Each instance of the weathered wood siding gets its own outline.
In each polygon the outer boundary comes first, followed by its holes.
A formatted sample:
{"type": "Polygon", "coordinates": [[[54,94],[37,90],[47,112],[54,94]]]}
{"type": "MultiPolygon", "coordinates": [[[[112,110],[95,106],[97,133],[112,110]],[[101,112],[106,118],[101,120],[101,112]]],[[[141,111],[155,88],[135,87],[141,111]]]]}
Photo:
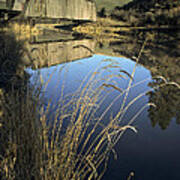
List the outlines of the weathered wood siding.
{"type": "MultiPolygon", "coordinates": [[[[96,9],[95,4],[93,1],[85,0],[30,0],[28,7],[25,13],[26,16],[34,17],[38,17],[57,18],[67,19],[82,20],[90,20],[95,21],[96,19],[96,9]]],[[[14,5],[13,10],[22,10],[24,7],[25,0],[15,0],[15,4],[14,5]]]]}
{"type": "Polygon", "coordinates": [[[18,11],[22,11],[23,8],[26,0],[16,0],[14,1],[13,10],[18,11]]]}
{"type": "Polygon", "coordinates": [[[0,10],[2,10],[7,9],[6,0],[0,0],[0,10]]]}

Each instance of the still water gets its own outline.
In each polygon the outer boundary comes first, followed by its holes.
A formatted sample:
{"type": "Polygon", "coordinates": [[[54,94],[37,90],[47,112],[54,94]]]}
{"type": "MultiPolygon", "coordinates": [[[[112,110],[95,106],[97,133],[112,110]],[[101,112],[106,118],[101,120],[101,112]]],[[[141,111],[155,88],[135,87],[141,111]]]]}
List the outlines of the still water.
{"type": "MultiPolygon", "coordinates": [[[[164,180],[168,179],[176,180],[180,180],[179,168],[180,170],[180,146],[179,139],[180,133],[179,98],[179,93],[177,88],[171,85],[163,88],[156,88],[162,81],[158,79],[152,79],[157,76],[153,74],[151,70],[142,65],[138,64],[134,61],[130,59],[121,57],[115,57],[95,54],[90,55],[82,51],[79,52],[79,59],[76,51],[76,60],[68,62],[68,55],[70,56],[71,52],[67,50],[67,54],[63,51],[64,54],[60,64],[55,63],[55,64],[38,68],[27,68],[26,71],[31,75],[30,82],[33,84],[41,83],[42,81],[46,84],[48,82],[45,92],[46,105],[51,98],[53,104],[59,103],[59,99],[63,90],[63,98],[67,95],[71,95],[86,86],[93,75],[95,76],[92,88],[99,88],[105,83],[114,85],[123,91],[123,90],[127,89],[129,83],[132,79],[132,87],[129,92],[125,104],[125,106],[138,96],[141,95],[143,96],[133,103],[128,109],[121,120],[121,125],[125,125],[132,120],[138,112],[143,111],[132,121],[132,125],[139,131],[136,133],[130,130],[127,130],[120,139],[115,148],[117,153],[118,159],[114,160],[113,155],[110,159],[107,171],[103,177],[104,180],[114,179],[115,180],[127,179],[130,172],[134,172],[135,176],[131,179],[158,180],[162,179],[164,180]],[[155,103],[158,107],[146,106],[149,103],[155,103]],[[135,71],[134,77],[130,77],[133,71],[135,71]]],[[[96,115],[100,116],[107,107],[121,92],[111,86],[103,86],[101,96],[106,98],[99,108],[96,115]]],[[[104,118],[105,123],[109,119],[110,115],[118,112],[122,105],[123,100],[126,96],[122,96],[117,100],[104,118]]],[[[58,59],[56,53],[61,51],[53,48],[54,54],[53,56],[51,52],[51,58],[58,59]]],[[[57,47],[63,48],[62,43],[57,47]]],[[[48,47],[53,46],[51,43],[48,47]]]]}
{"type": "MultiPolygon", "coordinates": [[[[57,145],[59,161],[58,168],[61,167],[65,174],[70,170],[70,177],[75,176],[74,170],[78,172],[77,177],[85,178],[91,170],[95,178],[99,175],[103,167],[98,163],[108,160],[108,167],[102,179],[106,180],[113,179],[121,180],[128,179],[129,174],[133,172],[135,180],[143,179],[148,180],[179,180],[180,176],[178,172],[180,168],[180,145],[179,141],[180,131],[180,91],[179,87],[180,81],[180,33],[176,31],[137,32],[128,33],[124,38],[105,42],[79,36],[75,38],[72,34],[61,39],[59,33],[49,33],[33,37],[26,44],[26,53],[21,57],[21,47],[14,38],[2,35],[2,57],[7,57],[14,62],[15,57],[18,64],[4,63],[1,69],[4,80],[1,86],[7,94],[2,100],[9,108],[4,108],[3,114],[6,129],[2,131],[4,144],[8,136],[3,132],[7,130],[7,134],[12,127],[7,125],[17,124],[21,126],[21,122],[28,122],[24,117],[31,121],[35,121],[31,128],[24,128],[22,135],[27,141],[30,146],[30,152],[36,156],[38,152],[34,152],[34,142],[41,143],[41,129],[42,125],[39,119],[45,117],[44,130],[48,124],[48,133],[47,143],[57,139],[54,144],[57,145]],[[137,58],[145,41],[146,42],[138,63],[137,58]],[[37,111],[44,108],[45,116],[39,116],[43,111],[37,111]],[[14,78],[12,72],[20,73],[14,78]],[[10,83],[15,84],[11,92],[10,83]],[[24,101],[24,97],[31,98],[28,105],[28,99],[24,101]],[[25,107],[25,112],[17,110],[25,107]],[[14,99],[13,94],[21,95],[14,99]],[[15,101],[15,107],[9,107],[15,101]],[[14,122],[8,124],[8,118],[14,122]],[[33,128],[37,134],[31,134],[33,128]],[[22,82],[21,75],[26,77],[22,82]],[[16,119],[10,114],[14,112],[16,119]],[[100,132],[100,138],[95,139],[100,132]],[[34,86],[37,93],[34,95],[34,86]],[[63,156],[64,152],[68,156],[63,156]]],[[[21,143],[18,129],[13,136],[15,145],[21,143]]],[[[34,167],[39,160],[35,158],[33,162],[31,158],[25,162],[30,162],[34,167]]],[[[26,143],[19,146],[23,148],[28,143],[26,143]]],[[[21,167],[27,170],[26,164],[21,167]]],[[[30,167],[29,172],[34,169],[30,167]]]]}
{"type": "MultiPolygon", "coordinates": [[[[59,32],[49,33],[33,37],[26,44],[26,52],[22,58],[21,50],[22,46],[13,37],[6,35],[1,35],[1,51],[2,57],[1,74],[3,81],[0,82],[2,101],[8,108],[1,112],[1,117],[5,117],[0,125],[4,124],[5,129],[1,128],[3,137],[1,146],[6,150],[6,142],[9,136],[14,144],[20,145],[18,151],[28,143],[29,149],[26,154],[28,159],[20,169],[26,169],[29,162],[34,166],[39,160],[35,158],[33,162],[29,156],[29,152],[37,156],[34,144],[41,142],[41,125],[39,114],[39,104],[48,112],[45,117],[49,130],[54,129],[54,133],[48,131],[47,143],[54,138],[58,139],[55,144],[61,145],[57,152],[63,157],[63,152],[68,155],[61,161],[57,165],[61,167],[65,174],[70,169],[71,177],[75,175],[74,170],[81,168],[77,177],[87,177],[81,171],[89,169],[96,178],[96,171],[101,172],[102,167],[98,165],[100,160],[107,159],[101,156],[105,152],[109,158],[107,170],[103,176],[104,180],[114,179],[121,180],[127,179],[131,171],[135,175],[130,179],[159,180],[180,180],[180,145],[179,141],[180,131],[180,91],[179,87],[180,81],[180,35],[178,31],[166,30],[168,31],[144,32],[140,31],[123,34],[125,37],[106,42],[95,40],[91,37],[80,37],[76,38],[71,34],[61,39],[59,32]],[[23,133],[19,132],[22,122],[26,122],[25,116],[30,121],[35,121],[31,128],[23,128],[23,133]],[[145,41],[146,43],[138,63],[136,61],[145,41]],[[38,88],[38,96],[33,96],[32,87],[38,88]],[[103,135],[91,146],[99,132],[103,135]],[[110,150],[115,143],[113,152],[104,151],[107,146],[110,150]],[[14,126],[19,125],[12,136],[9,130],[14,131],[14,126]],[[83,144],[90,133],[93,132],[87,143],[83,144]],[[130,128],[123,133],[121,132],[128,124],[130,128]],[[30,98],[29,104],[24,101],[24,97],[30,98]],[[55,132],[61,127],[60,137],[55,132]],[[26,139],[21,146],[21,137],[26,139]],[[14,99],[13,94],[21,95],[14,99]],[[9,63],[6,59],[12,60],[13,64],[9,63]],[[33,128],[37,134],[31,134],[33,128]],[[2,91],[7,93],[4,98],[2,91]],[[17,76],[11,72],[17,72],[17,76]],[[59,116],[62,118],[63,122],[60,121],[59,116]],[[21,79],[22,75],[27,77],[21,79]],[[14,102],[15,106],[10,106],[14,102]],[[25,107],[25,112],[21,110],[25,107]],[[51,127],[55,124],[55,129],[51,127]],[[37,102],[38,107],[34,106],[37,102]],[[11,83],[13,87],[11,92],[11,83]],[[24,65],[26,68],[24,73],[24,65]],[[119,141],[115,141],[120,137],[119,141]]],[[[39,178],[40,169],[35,168],[39,178]]],[[[27,172],[33,172],[31,166],[27,172]]],[[[16,165],[20,165],[17,160],[16,165]]]]}

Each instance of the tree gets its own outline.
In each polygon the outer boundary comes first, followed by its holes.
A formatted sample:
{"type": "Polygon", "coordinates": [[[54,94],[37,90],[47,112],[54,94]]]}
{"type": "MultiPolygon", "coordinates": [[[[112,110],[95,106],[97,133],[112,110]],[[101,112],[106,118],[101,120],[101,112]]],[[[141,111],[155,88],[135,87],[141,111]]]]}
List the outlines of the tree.
{"type": "Polygon", "coordinates": [[[101,17],[106,17],[107,15],[106,14],[106,10],[104,6],[98,13],[98,16],[101,17]]]}

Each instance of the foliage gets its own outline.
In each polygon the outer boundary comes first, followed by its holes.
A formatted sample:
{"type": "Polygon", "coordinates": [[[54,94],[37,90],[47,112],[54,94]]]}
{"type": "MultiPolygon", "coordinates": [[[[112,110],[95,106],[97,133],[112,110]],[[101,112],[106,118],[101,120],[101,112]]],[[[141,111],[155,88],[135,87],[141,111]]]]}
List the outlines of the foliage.
{"type": "Polygon", "coordinates": [[[111,12],[109,11],[113,10],[113,8],[117,6],[121,6],[131,1],[132,0],[112,0],[114,1],[108,0],[95,0],[97,7],[97,11],[99,11],[103,8],[104,8],[108,11],[106,12],[111,12]]]}
{"type": "Polygon", "coordinates": [[[106,15],[106,9],[103,7],[98,13],[99,18],[100,17],[104,17],[105,19],[106,15]]]}
{"type": "Polygon", "coordinates": [[[124,6],[122,7],[115,7],[111,14],[111,17],[116,19],[125,21],[130,24],[133,25],[135,24],[139,26],[152,25],[163,25],[176,26],[180,23],[177,20],[180,15],[180,5],[178,1],[160,1],[156,0],[150,1],[139,0],[135,0],[124,6]]]}

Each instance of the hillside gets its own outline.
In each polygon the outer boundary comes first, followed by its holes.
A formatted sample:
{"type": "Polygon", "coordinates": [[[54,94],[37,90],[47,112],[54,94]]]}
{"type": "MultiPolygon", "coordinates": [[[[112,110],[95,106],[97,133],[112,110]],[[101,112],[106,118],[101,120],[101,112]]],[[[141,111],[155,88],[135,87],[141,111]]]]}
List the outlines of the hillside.
{"type": "Polygon", "coordinates": [[[105,8],[106,11],[109,12],[115,8],[117,6],[121,7],[122,6],[130,2],[131,1],[133,0],[95,0],[97,7],[97,11],[99,11],[103,8],[105,8]]]}
{"type": "Polygon", "coordinates": [[[153,0],[149,1],[141,0],[133,0],[133,1],[123,6],[115,7],[111,14],[111,17],[117,20],[123,21],[128,23],[129,25],[134,26],[155,25],[166,25],[175,26],[180,24],[180,1],[178,0],[153,0]]]}

